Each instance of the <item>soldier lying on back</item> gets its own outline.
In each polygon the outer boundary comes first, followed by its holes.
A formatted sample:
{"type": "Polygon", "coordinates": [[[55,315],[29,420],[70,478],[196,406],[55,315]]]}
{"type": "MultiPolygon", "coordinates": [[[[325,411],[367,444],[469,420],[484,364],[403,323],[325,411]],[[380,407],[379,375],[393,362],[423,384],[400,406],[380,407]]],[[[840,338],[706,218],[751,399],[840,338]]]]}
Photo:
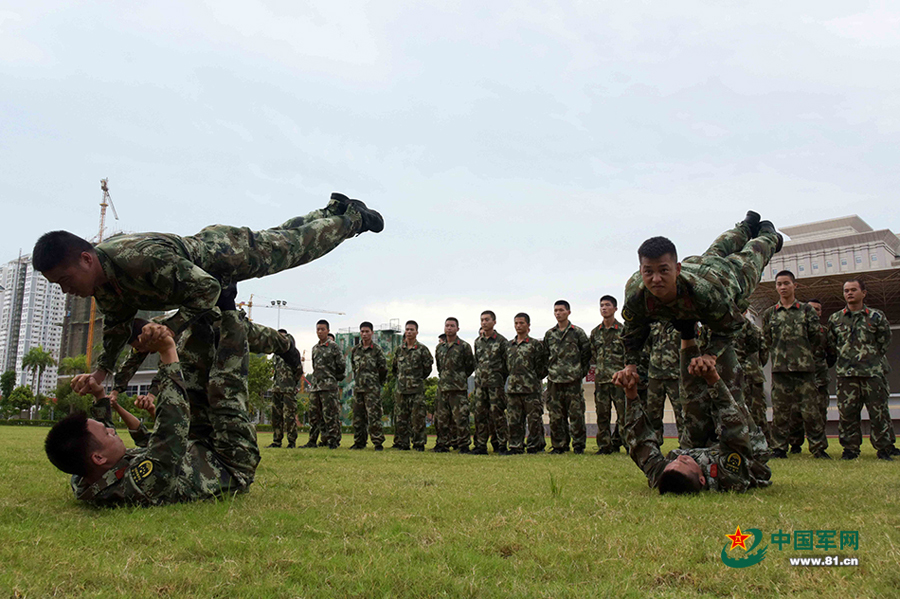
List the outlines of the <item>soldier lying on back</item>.
{"type": "MultiPolygon", "coordinates": [[[[209,379],[209,390],[213,431],[209,439],[188,440],[190,413],[184,390],[184,383],[174,340],[167,335],[143,345],[160,353],[160,379],[157,398],[155,430],[147,437],[145,446],[127,450],[113,429],[81,413],[74,414],[56,424],[47,436],[45,450],[51,462],[61,470],[73,475],[71,483],[76,499],[102,505],[129,503],[151,505],[189,501],[247,490],[253,481],[259,457],[255,431],[246,408],[248,361],[246,330],[242,314],[232,309],[222,312],[220,340],[209,379]]],[[[103,391],[94,380],[88,383],[96,396],[103,391]]],[[[135,422],[126,419],[130,429],[135,422]]]]}
{"type": "MultiPolygon", "coordinates": [[[[327,207],[287,221],[278,227],[255,232],[245,227],[212,225],[189,237],[158,233],[125,234],[112,237],[96,246],[66,231],[53,231],[42,236],[34,246],[33,265],[52,283],[58,283],[64,292],[84,297],[93,296],[104,316],[103,349],[98,361],[98,370],[90,375],[99,383],[114,369],[117,357],[129,338],[132,322],[138,310],[167,310],[176,308],[177,312],[163,322],[168,328],[142,334],[140,344],[151,341],[150,335],[176,335],[194,324],[208,319],[223,286],[243,280],[270,275],[314,260],[329,252],[345,240],[364,231],[380,232],[383,228],[383,217],[358,200],[352,200],[341,194],[333,194],[327,207]]],[[[286,345],[278,351],[287,354],[296,368],[300,358],[294,347],[286,345]]]]}
{"type": "MultiPolygon", "coordinates": [[[[743,404],[740,369],[732,343],[734,336],[740,332],[744,321],[743,313],[767,263],[773,254],[781,249],[782,239],[770,221],[760,221],[758,213],[750,211],[744,220],[718,237],[702,256],[692,256],[679,263],[674,243],[662,236],[646,240],[638,250],[640,269],[628,282],[622,316],[625,322],[622,338],[625,346],[625,368],[614,375],[614,381],[624,386],[626,377],[638,381],[637,365],[652,323],[656,321],[674,321],[683,338],[691,338],[697,320],[711,331],[710,343],[705,348],[708,358],[718,364],[720,374],[733,397],[739,404],[743,404]]],[[[704,434],[709,430],[710,415],[689,402],[683,402],[685,429],[682,435],[683,447],[705,447],[712,439],[704,434]]]]}
{"type": "Polygon", "coordinates": [[[671,493],[680,494],[698,492],[702,490],[723,491],[744,491],[749,488],[769,486],[771,473],[765,462],[765,443],[759,432],[751,434],[750,420],[745,409],[737,405],[715,368],[714,363],[707,361],[689,362],[700,353],[693,340],[684,340],[682,344],[682,377],[685,395],[710,404],[719,436],[719,442],[711,447],[673,450],[665,457],[660,450],[655,428],[638,398],[637,385],[626,385],[626,438],[631,458],[646,475],[650,487],[659,489],[660,494],[671,493]]]}

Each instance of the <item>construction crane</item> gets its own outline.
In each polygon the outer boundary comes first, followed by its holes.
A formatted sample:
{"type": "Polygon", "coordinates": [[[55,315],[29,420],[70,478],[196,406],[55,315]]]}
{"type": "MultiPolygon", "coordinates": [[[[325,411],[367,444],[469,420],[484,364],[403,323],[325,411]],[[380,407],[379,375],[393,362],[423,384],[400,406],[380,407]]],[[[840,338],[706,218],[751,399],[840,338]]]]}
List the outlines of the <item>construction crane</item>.
{"type": "MultiPolygon", "coordinates": [[[[105,230],[105,225],[106,211],[107,207],[111,207],[115,219],[119,220],[116,210],[109,193],[108,184],[108,178],[102,178],[100,184],[102,194],[100,206],[100,221],[99,232],[97,238],[97,243],[102,242],[105,230]]],[[[96,315],[96,301],[92,296],[91,303],[86,352],[86,363],[89,369],[91,369],[94,331],[94,326],[96,315]]]]}
{"type": "Polygon", "coordinates": [[[254,294],[251,294],[249,300],[245,302],[238,302],[237,307],[248,307],[248,319],[252,320],[252,310],[254,306],[261,308],[271,309],[275,309],[279,310],[279,322],[280,320],[280,310],[302,311],[307,312],[346,315],[346,313],[338,311],[333,311],[321,309],[296,307],[288,307],[286,301],[282,300],[271,300],[268,304],[264,303],[253,303],[254,294]]]}

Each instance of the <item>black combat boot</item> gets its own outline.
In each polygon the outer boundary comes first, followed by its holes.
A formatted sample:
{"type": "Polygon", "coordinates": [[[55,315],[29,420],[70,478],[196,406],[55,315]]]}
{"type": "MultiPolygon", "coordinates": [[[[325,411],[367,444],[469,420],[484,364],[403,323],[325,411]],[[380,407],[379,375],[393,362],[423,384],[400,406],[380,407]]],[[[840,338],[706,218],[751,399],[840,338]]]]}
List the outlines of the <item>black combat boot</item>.
{"type": "Polygon", "coordinates": [[[270,448],[280,448],[283,446],[279,443],[276,443],[274,442],[265,447],[270,448]]]}
{"type": "Polygon", "coordinates": [[[802,453],[802,445],[792,445],[790,449],[790,453],[794,454],[798,454],[802,453]]]}
{"type": "Polygon", "coordinates": [[[832,459],[830,455],[829,455],[826,451],[822,450],[813,454],[814,459],[823,459],[830,460],[832,459]]]}
{"type": "Polygon", "coordinates": [[[362,218],[362,224],[360,229],[357,233],[357,235],[367,231],[378,233],[382,231],[384,227],[384,221],[382,216],[376,211],[370,209],[361,201],[356,199],[352,199],[348,208],[354,210],[360,214],[362,218]]]}
{"type": "Polygon", "coordinates": [[[888,450],[879,450],[876,455],[879,460],[889,461],[893,461],[889,448],[888,450]]]}
{"type": "Polygon", "coordinates": [[[777,237],[777,243],[775,248],[774,253],[780,252],[783,246],[783,236],[775,230],[774,224],[770,221],[766,220],[767,221],[761,221],[759,227],[759,234],[769,232],[774,233],[777,237]]]}
{"type": "Polygon", "coordinates": [[[848,449],[844,449],[842,455],[841,460],[854,460],[859,457],[859,453],[848,449]]]}
{"type": "Polygon", "coordinates": [[[742,222],[746,224],[750,230],[751,235],[749,236],[752,238],[759,236],[760,226],[760,214],[752,210],[747,212],[746,216],[742,222]]]}
{"type": "Polygon", "coordinates": [[[781,449],[774,449],[771,453],[771,457],[777,459],[787,459],[788,457],[787,453],[785,450],[781,449]]]}

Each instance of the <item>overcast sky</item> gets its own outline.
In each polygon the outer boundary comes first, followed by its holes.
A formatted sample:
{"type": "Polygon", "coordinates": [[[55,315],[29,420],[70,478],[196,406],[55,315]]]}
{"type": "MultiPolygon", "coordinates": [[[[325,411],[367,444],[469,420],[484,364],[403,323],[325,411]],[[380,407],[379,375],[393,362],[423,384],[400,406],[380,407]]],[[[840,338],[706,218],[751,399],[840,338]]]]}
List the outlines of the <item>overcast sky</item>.
{"type": "MultiPolygon", "coordinates": [[[[239,287],[239,299],[286,300],[290,306],[346,312],[346,316],[328,315],[334,331],[363,321],[419,320],[422,338],[432,349],[448,315],[460,318],[462,338],[473,341],[482,309],[497,311],[499,332],[511,337],[514,313],[529,311],[536,337],[553,325],[552,302],[561,297],[572,302],[571,321],[588,331],[599,322],[598,297],[608,292],[620,298],[643,238],[663,234],[674,240],[682,256],[700,252],[751,207],[781,227],[857,213],[875,228],[900,229],[895,191],[900,187],[900,6],[882,2],[514,2],[186,2],[47,2],[7,0],[0,5],[0,194],[3,222],[0,260],[11,260],[47,230],[64,228],[89,238],[99,230],[99,179],[106,176],[120,218],[114,230],[171,232],[188,235],[213,222],[266,228],[325,204],[332,190],[359,198],[385,215],[385,231],[351,239],[318,262],[239,287]]],[[[280,323],[297,336],[301,348],[312,346],[317,314],[283,310],[280,323]]],[[[254,320],[275,326],[276,310],[253,309],[254,320]]]]}

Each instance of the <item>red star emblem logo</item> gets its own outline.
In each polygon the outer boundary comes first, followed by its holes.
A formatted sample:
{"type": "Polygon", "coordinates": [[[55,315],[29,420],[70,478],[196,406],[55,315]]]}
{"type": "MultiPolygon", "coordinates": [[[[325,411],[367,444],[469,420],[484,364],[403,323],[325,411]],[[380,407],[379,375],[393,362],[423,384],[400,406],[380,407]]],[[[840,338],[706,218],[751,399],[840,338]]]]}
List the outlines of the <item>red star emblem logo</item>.
{"type": "Polygon", "coordinates": [[[743,534],[739,526],[738,526],[734,535],[725,535],[731,542],[730,551],[737,547],[740,547],[746,551],[747,549],[746,544],[746,540],[750,538],[751,535],[743,534]]]}

